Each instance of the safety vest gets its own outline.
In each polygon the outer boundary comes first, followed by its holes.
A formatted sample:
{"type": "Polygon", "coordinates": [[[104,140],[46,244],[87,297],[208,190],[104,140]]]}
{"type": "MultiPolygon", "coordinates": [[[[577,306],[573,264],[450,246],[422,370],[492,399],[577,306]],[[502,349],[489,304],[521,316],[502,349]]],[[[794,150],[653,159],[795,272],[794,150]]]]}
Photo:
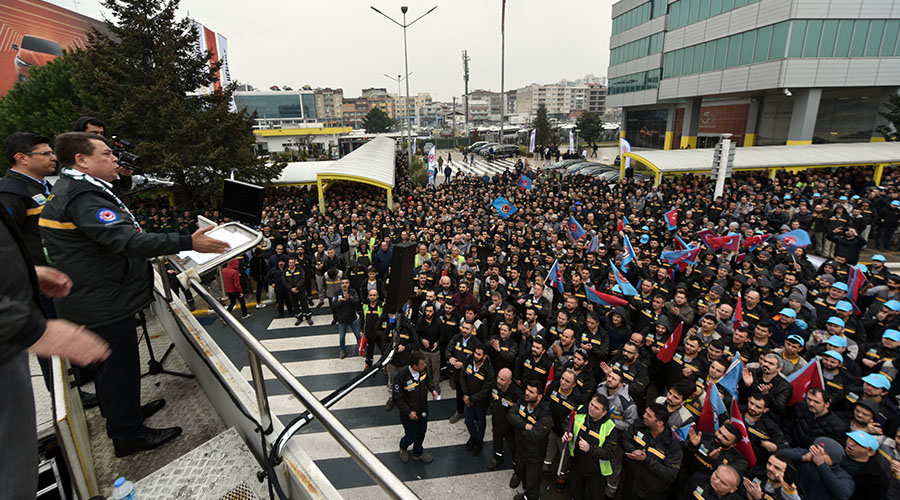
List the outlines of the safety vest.
{"type": "MultiPolygon", "coordinates": [[[[364,317],[369,314],[370,310],[370,307],[368,303],[366,303],[362,305],[363,313],[364,317]]],[[[379,304],[375,311],[379,317],[381,317],[383,308],[380,302],[379,303],[379,304]]]]}
{"type": "MultiPolygon", "coordinates": [[[[569,447],[569,454],[574,457],[574,447],[579,433],[582,429],[598,439],[597,447],[602,447],[606,439],[615,427],[615,425],[611,419],[607,419],[600,427],[599,432],[591,431],[583,424],[588,414],[584,413],[579,413],[575,415],[573,427],[573,439],[569,447]]],[[[610,476],[613,472],[611,464],[608,460],[599,460],[599,462],[602,476],[610,476]]]]}

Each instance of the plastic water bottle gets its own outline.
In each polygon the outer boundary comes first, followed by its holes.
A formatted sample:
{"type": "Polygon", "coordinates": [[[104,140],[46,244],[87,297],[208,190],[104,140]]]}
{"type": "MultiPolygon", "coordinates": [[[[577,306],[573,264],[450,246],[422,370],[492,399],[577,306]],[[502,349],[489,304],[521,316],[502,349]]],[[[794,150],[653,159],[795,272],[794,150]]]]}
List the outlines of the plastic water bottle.
{"type": "Polygon", "coordinates": [[[115,488],[112,497],[113,500],[137,500],[137,494],[134,485],[131,481],[127,481],[124,477],[120,477],[113,482],[115,488]]]}

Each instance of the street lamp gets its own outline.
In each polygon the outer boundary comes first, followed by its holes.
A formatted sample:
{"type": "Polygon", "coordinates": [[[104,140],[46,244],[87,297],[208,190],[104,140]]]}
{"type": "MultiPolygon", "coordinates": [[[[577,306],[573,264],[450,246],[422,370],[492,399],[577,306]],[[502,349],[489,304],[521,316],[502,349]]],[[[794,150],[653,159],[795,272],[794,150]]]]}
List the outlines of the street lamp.
{"type": "MultiPolygon", "coordinates": [[[[396,81],[398,85],[398,95],[397,93],[398,99],[402,98],[402,94],[400,90],[400,82],[409,77],[413,72],[411,72],[404,77],[401,77],[401,75],[397,75],[397,77],[393,77],[385,73],[383,75],[393,81],[396,81]]],[[[395,115],[399,115],[398,111],[395,106],[395,115]]],[[[408,116],[407,119],[408,121],[408,116]]]]}
{"type": "Polygon", "coordinates": [[[404,50],[405,72],[407,76],[406,81],[406,101],[404,106],[407,125],[408,168],[411,169],[412,147],[411,130],[411,126],[409,122],[409,101],[410,97],[409,90],[409,82],[408,77],[410,73],[408,67],[407,38],[406,29],[413,24],[435,10],[438,6],[435,6],[408,24],[406,21],[406,14],[408,10],[408,6],[402,6],[401,11],[403,15],[403,22],[401,23],[388,16],[373,6],[370,6],[372,10],[380,14],[395,24],[403,28],[404,44],[404,50]]]}

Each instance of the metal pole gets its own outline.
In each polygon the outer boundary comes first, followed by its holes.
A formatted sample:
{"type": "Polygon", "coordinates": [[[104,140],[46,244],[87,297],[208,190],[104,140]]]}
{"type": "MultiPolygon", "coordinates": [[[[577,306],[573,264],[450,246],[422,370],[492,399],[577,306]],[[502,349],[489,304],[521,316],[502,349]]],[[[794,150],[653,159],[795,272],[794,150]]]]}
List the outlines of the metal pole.
{"type": "Polygon", "coordinates": [[[501,29],[501,94],[500,99],[501,103],[500,124],[500,145],[504,144],[504,126],[505,104],[504,80],[505,74],[505,0],[501,0],[502,4],[501,29]]]}
{"type": "Polygon", "coordinates": [[[404,53],[406,81],[406,87],[405,118],[407,125],[407,138],[408,160],[408,171],[411,171],[411,160],[413,153],[412,148],[411,129],[411,125],[409,122],[409,101],[410,97],[409,86],[409,81],[408,77],[409,73],[408,64],[407,39],[406,28],[407,28],[406,19],[407,6],[403,6],[401,10],[403,14],[404,53]]]}

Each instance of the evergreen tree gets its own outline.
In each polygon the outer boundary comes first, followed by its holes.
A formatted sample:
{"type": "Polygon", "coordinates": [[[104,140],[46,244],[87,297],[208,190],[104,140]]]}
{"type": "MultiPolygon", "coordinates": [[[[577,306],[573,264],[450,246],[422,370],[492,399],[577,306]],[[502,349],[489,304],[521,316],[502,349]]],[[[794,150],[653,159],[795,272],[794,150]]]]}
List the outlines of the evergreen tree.
{"type": "Polygon", "coordinates": [[[896,94],[892,94],[889,98],[885,106],[887,111],[878,113],[889,122],[889,125],[881,125],[876,129],[887,141],[896,141],[900,140],[900,95],[896,94]]]}
{"type": "Polygon", "coordinates": [[[603,121],[602,117],[599,113],[587,112],[580,116],[576,123],[576,128],[578,128],[580,137],[592,146],[593,146],[600,136],[602,132],[603,121]]]}
{"type": "MultiPolygon", "coordinates": [[[[79,116],[91,115],[95,112],[97,104],[94,98],[77,83],[75,77],[79,61],[84,54],[76,51],[57,58],[45,65],[31,68],[27,82],[18,82],[0,101],[0,141],[13,132],[25,131],[51,137],[63,132],[71,131],[73,123],[79,116]]],[[[0,161],[0,174],[10,166],[4,157],[0,161]]]]}
{"type": "Polygon", "coordinates": [[[551,136],[551,127],[548,116],[546,107],[542,102],[538,107],[536,115],[533,124],[536,130],[535,139],[537,145],[550,146],[552,141],[551,136]]]}
{"type": "Polygon", "coordinates": [[[215,196],[221,192],[221,180],[234,170],[237,179],[255,183],[265,183],[276,177],[283,167],[283,163],[268,164],[254,152],[253,117],[244,110],[230,112],[235,84],[216,90],[211,89],[220,63],[209,64],[210,52],[198,52],[198,36],[188,19],[176,20],[175,15],[180,0],[104,0],[103,4],[112,14],[112,21],[107,21],[107,33],[95,30],[90,33],[88,46],[75,77],[82,88],[89,89],[98,102],[96,116],[106,122],[108,132],[138,144],[136,153],[142,157],[141,169],[145,172],[170,178],[186,187],[191,193],[215,196]]]}
{"type": "Polygon", "coordinates": [[[394,123],[393,120],[383,111],[378,108],[372,108],[363,119],[362,126],[366,131],[368,133],[376,133],[389,132],[394,123]]]}

